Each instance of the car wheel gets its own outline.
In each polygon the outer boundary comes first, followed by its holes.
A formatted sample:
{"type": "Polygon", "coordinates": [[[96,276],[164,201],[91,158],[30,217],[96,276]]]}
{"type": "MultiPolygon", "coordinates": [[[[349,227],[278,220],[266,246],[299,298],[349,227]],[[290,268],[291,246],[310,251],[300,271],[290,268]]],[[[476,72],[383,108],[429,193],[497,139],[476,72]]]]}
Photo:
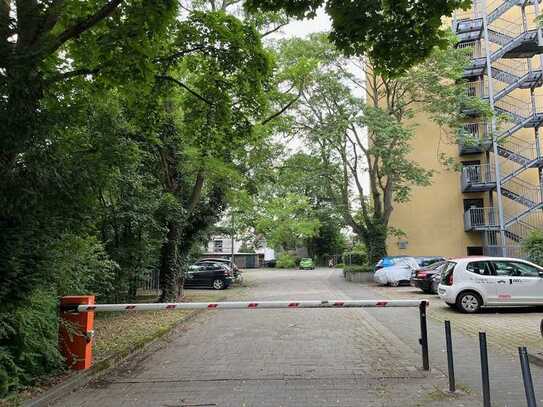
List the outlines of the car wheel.
{"type": "Polygon", "coordinates": [[[391,284],[390,285],[393,287],[399,287],[400,283],[399,281],[393,281],[389,283],[391,284]]]}
{"type": "Polygon", "coordinates": [[[213,288],[217,290],[221,290],[225,288],[226,288],[225,283],[224,281],[220,279],[217,279],[213,281],[213,288]]]}
{"type": "Polygon", "coordinates": [[[473,292],[463,292],[458,296],[456,304],[457,308],[462,312],[467,313],[475,313],[479,311],[482,305],[482,301],[479,295],[473,292]]]}

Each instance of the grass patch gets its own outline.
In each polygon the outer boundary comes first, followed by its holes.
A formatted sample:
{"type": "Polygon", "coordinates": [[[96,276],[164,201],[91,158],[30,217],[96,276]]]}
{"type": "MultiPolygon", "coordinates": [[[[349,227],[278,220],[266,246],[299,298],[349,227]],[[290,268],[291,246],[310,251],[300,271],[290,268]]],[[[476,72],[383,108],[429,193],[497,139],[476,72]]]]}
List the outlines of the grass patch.
{"type": "MultiPolygon", "coordinates": [[[[99,362],[113,355],[125,355],[143,346],[149,342],[163,335],[195,312],[195,310],[171,310],[166,311],[144,311],[109,313],[97,313],[95,323],[94,361],[99,362]]],[[[194,293],[186,293],[186,302],[193,302],[217,301],[225,297],[223,293],[194,293]]]]}

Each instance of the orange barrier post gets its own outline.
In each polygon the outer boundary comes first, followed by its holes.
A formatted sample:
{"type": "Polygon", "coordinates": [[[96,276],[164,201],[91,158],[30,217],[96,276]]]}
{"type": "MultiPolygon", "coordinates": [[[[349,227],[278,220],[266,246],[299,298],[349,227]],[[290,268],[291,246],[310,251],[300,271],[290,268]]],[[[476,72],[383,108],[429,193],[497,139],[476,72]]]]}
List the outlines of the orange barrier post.
{"type": "Polygon", "coordinates": [[[92,342],[94,334],[94,311],[81,312],[77,312],[77,305],[90,305],[95,304],[95,296],[66,296],[61,298],[60,311],[60,315],[61,319],[59,337],[61,351],[65,357],[69,368],[76,370],[89,369],[92,364],[92,342]]]}

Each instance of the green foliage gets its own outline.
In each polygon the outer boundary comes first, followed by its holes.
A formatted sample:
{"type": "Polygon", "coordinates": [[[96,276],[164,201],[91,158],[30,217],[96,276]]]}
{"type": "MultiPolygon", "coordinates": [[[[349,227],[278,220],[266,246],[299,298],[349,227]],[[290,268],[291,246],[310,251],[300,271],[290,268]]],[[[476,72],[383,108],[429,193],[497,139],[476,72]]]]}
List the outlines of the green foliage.
{"type": "Polygon", "coordinates": [[[283,252],[278,255],[278,256],[276,260],[276,267],[281,268],[292,268],[296,267],[296,256],[292,255],[287,252],[283,252]]]}
{"type": "Polygon", "coordinates": [[[368,265],[368,255],[366,249],[358,247],[353,247],[353,251],[347,251],[343,253],[342,258],[343,263],[347,266],[355,265],[359,266],[368,265]]]}
{"type": "Polygon", "coordinates": [[[60,369],[63,359],[58,350],[57,345],[58,319],[56,293],[40,289],[33,292],[28,298],[28,302],[21,307],[14,304],[3,304],[3,311],[0,315],[0,391],[0,397],[4,397],[19,386],[31,384],[34,378],[45,374],[53,370],[60,369]],[[16,332],[16,338],[12,337],[16,332]]]}
{"type": "Polygon", "coordinates": [[[248,18],[245,22],[222,11],[198,10],[180,17],[177,1],[165,1],[158,4],[142,1],[70,2],[39,2],[30,9],[22,10],[27,2],[9,2],[0,9],[0,212],[0,385],[4,393],[58,367],[57,332],[55,307],[59,295],[95,292],[101,302],[134,299],[139,281],[160,268],[164,290],[169,299],[178,294],[182,269],[192,257],[208,228],[217,221],[226,205],[226,193],[231,187],[250,184],[254,162],[263,163],[271,148],[264,141],[272,135],[261,123],[281,96],[271,78],[273,58],[263,47],[256,28],[283,21],[280,14],[248,18]],[[41,310],[27,305],[35,303],[39,292],[46,301],[41,310]],[[27,320],[42,331],[36,340],[27,320]]]}
{"type": "Polygon", "coordinates": [[[470,6],[470,0],[427,0],[421,1],[411,0],[399,2],[367,0],[360,0],[345,2],[339,2],[320,0],[304,0],[300,1],[280,0],[247,0],[246,4],[251,9],[276,11],[285,10],[287,14],[299,18],[314,16],[319,7],[324,6],[332,21],[333,29],[330,36],[335,45],[348,55],[365,55],[372,59],[379,72],[391,76],[401,74],[414,65],[421,62],[431,54],[435,48],[446,48],[448,44],[448,36],[440,18],[452,15],[453,10],[470,6]]]}
{"type": "Polygon", "coordinates": [[[454,49],[451,36],[447,34],[447,46],[443,49],[435,46],[423,61],[398,75],[382,77],[379,62],[373,58],[346,58],[338,53],[322,35],[314,35],[306,40],[294,40],[291,45],[282,45],[290,51],[289,59],[312,60],[314,68],[301,91],[302,97],[291,113],[292,133],[303,137],[312,156],[319,161],[319,178],[313,173],[342,217],[344,222],[366,244],[369,262],[373,264],[386,253],[386,240],[391,228],[390,221],[395,202],[408,202],[413,186],[429,186],[433,172],[422,167],[411,155],[411,145],[416,124],[413,120],[416,114],[424,112],[437,124],[452,129],[453,135],[465,119],[459,112],[459,107],[468,103],[478,107],[481,103],[466,95],[466,84],[460,80],[467,60],[465,51],[454,49]],[[364,78],[360,78],[353,66],[366,73],[364,78]],[[314,49],[327,49],[318,55],[314,49]],[[366,101],[359,97],[360,93],[367,95],[366,101]],[[361,132],[364,127],[368,134],[361,132]]]}
{"type": "Polygon", "coordinates": [[[315,217],[307,198],[291,193],[289,193],[282,197],[273,198],[264,204],[256,224],[256,231],[264,235],[270,247],[285,249],[294,249],[306,239],[317,235],[320,222],[315,217]]]}
{"type": "Polygon", "coordinates": [[[114,281],[118,265],[109,258],[102,243],[95,236],[88,236],[84,237],[71,234],[64,235],[50,247],[51,253],[50,263],[51,273],[58,279],[55,284],[57,291],[60,295],[76,295],[81,294],[96,295],[99,300],[107,298],[111,295],[114,288],[114,281]]]}
{"type": "Polygon", "coordinates": [[[543,265],[543,231],[539,230],[534,230],[524,239],[522,243],[522,247],[524,251],[527,255],[529,260],[541,266],[543,265]]]}
{"type": "Polygon", "coordinates": [[[359,273],[357,272],[363,273],[370,272],[372,271],[371,267],[367,264],[360,265],[358,264],[355,264],[351,265],[347,265],[343,266],[344,272],[352,272],[359,273]]]}

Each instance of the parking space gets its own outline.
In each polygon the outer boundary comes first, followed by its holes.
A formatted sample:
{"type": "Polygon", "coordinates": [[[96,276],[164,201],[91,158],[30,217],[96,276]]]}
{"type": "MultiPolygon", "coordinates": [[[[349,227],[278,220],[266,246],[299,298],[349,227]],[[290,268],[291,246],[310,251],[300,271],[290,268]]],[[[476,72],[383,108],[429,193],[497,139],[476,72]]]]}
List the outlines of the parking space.
{"type": "Polygon", "coordinates": [[[370,285],[369,287],[380,297],[392,299],[428,299],[430,303],[428,314],[430,318],[439,321],[450,320],[455,328],[470,336],[477,336],[480,331],[487,332],[489,343],[496,346],[507,352],[512,352],[516,354],[518,346],[526,346],[530,349],[540,349],[543,344],[543,340],[540,333],[540,323],[543,318],[543,308],[539,307],[521,308],[495,308],[485,309],[479,314],[463,314],[449,307],[436,295],[425,294],[420,290],[411,286],[393,287],[370,285]]]}

